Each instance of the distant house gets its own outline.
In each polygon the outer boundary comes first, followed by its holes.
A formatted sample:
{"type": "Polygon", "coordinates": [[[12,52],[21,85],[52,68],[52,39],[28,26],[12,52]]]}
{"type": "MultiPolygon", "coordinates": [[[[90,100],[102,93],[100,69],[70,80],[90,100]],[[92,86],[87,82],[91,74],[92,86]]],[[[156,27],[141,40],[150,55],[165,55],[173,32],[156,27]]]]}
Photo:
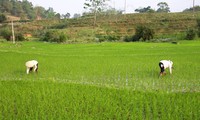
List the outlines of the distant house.
{"type": "Polygon", "coordinates": [[[29,40],[29,38],[32,38],[32,34],[28,33],[24,34],[23,35],[26,40],[29,40]]]}
{"type": "Polygon", "coordinates": [[[26,38],[29,38],[33,36],[31,35],[33,34],[28,33],[24,34],[25,39],[26,38]]]}

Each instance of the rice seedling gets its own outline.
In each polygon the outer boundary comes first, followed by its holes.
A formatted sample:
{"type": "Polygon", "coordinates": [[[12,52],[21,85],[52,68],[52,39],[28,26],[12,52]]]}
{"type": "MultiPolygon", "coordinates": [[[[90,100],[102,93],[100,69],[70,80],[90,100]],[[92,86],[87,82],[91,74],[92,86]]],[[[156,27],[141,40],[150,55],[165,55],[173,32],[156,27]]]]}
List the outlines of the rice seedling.
{"type": "Polygon", "coordinates": [[[54,44],[35,42],[22,42],[15,45],[8,43],[4,43],[0,44],[0,114],[0,119],[90,119],[200,119],[199,113],[200,103],[199,101],[200,97],[200,76],[198,73],[200,70],[200,46],[199,41],[181,41],[178,45],[167,43],[111,43],[89,44],[72,44],[68,45],[62,44],[54,44]],[[168,75],[158,78],[159,71],[158,62],[162,59],[171,59],[174,63],[173,75],[169,75],[169,71],[167,70],[168,75]],[[31,59],[37,59],[39,63],[38,73],[34,73],[26,74],[25,62],[31,59]]]}

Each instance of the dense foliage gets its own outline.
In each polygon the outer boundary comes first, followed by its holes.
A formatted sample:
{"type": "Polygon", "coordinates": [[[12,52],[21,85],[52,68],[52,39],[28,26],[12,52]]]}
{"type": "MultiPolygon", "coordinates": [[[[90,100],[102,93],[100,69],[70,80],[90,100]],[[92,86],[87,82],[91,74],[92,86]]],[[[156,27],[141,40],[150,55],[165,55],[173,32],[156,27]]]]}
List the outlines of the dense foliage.
{"type": "Polygon", "coordinates": [[[136,32],[132,39],[132,41],[137,41],[141,40],[144,41],[148,40],[153,39],[154,33],[153,29],[150,28],[146,26],[137,26],[136,28],[136,32]]]}
{"type": "Polygon", "coordinates": [[[134,35],[130,37],[131,36],[125,36],[123,40],[126,42],[130,42],[141,41],[146,41],[152,39],[153,39],[155,33],[154,30],[146,26],[140,25],[136,27],[136,31],[134,35]]]}
{"type": "Polygon", "coordinates": [[[0,23],[6,21],[7,19],[5,15],[4,14],[0,14],[0,23]]]}
{"type": "Polygon", "coordinates": [[[45,18],[47,19],[58,18],[60,17],[58,13],[54,12],[53,8],[50,8],[46,10],[43,7],[39,6],[34,7],[32,3],[27,0],[21,0],[23,1],[15,0],[0,0],[0,13],[9,14],[13,16],[16,16],[21,18],[22,19],[40,19],[45,18]]]}
{"type": "Polygon", "coordinates": [[[186,38],[187,40],[192,40],[195,39],[195,36],[196,36],[196,32],[198,37],[200,37],[200,18],[198,18],[196,19],[197,25],[196,28],[190,28],[186,30],[186,38]],[[197,28],[197,29],[196,28],[197,28]]]}
{"type": "Polygon", "coordinates": [[[198,18],[197,21],[197,34],[199,38],[200,36],[200,18],[198,18]]]}
{"type": "Polygon", "coordinates": [[[149,6],[147,7],[135,9],[135,12],[144,13],[151,13],[156,11],[150,7],[152,6],[149,6]]]}
{"type": "Polygon", "coordinates": [[[62,32],[55,30],[50,30],[46,32],[45,32],[43,36],[42,38],[41,36],[41,41],[51,42],[55,42],[59,43],[64,42],[67,40],[67,35],[63,32],[62,32]]]}
{"type": "Polygon", "coordinates": [[[196,32],[195,30],[190,28],[190,30],[189,28],[186,32],[186,39],[189,40],[193,40],[195,38],[196,32]]]}
{"type": "Polygon", "coordinates": [[[197,11],[195,12],[200,11],[200,6],[194,6],[194,9],[193,7],[185,9],[185,10],[182,11],[184,12],[188,12],[197,11]]]}
{"type": "Polygon", "coordinates": [[[146,7],[142,8],[135,9],[135,12],[144,13],[151,13],[156,12],[161,13],[166,13],[170,12],[170,9],[167,3],[165,2],[160,2],[156,5],[159,7],[156,11],[155,10],[151,8],[151,6],[146,7]]]}
{"type": "MultiPolygon", "coordinates": [[[[11,41],[12,39],[12,32],[10,28],[8,27],[4,27],[6,28],[0,29],[0,36],[1,36],[8,41],[11,41]]],[[[15,40],[18,41],[24,41],[25,39],[22,33],[18,31],[16,31],[15,34],[15,40]]]]}

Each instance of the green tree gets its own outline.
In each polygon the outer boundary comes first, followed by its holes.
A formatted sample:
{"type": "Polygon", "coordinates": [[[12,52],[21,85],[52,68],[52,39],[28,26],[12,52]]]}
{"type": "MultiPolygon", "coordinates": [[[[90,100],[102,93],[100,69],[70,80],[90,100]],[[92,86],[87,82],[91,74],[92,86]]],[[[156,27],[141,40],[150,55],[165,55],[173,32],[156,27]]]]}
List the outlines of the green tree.
{"type": "Polygon", "coordinates": [[[3,38],[7,40],[11,40],[12,33],[9,27],[5,27],[2,29],[0,29],[0,34],[3,38]]]}
{"type": "Polygon", "coordinates": [[[69,14],[71,13],[65,13],[67,14],[62,14],[62,18],[67,19],[68,17],[69,19],[71,15],[69,14]]]}
{"type": "Polygon", "coordinates": [[[136,32],[132,39],[132,41],[139,41],[141,39],[143,41],[144,41],[148,40],[153,39],[154,33],[153,29],[149,28],[150,27],[139,25],[141,26],[137,26],[136,28],[136,32]]]}
{"type": "Polygon", "coordinates": [[[36,6],[35,8],[34,6],[34,11],[36,18],[37,20],[38,18],[38,20],[42,18],[46,18],[46,14],[45,13],[46,11],[44,7],[40,6],[36,6]]]}
{"type": "Polygon", "coordinates": [[[151,13],[155,12],[155,10],[153,10],[149,5],[148,7],[144,8],[146,7],[142,8],[135,9],[135,12],[144,13],[148,13],[146,12],[151,13]]]}
{"type": "Polygon", "coordinates": [[[45,11],[47,18],[48,19],[54,19],[56,14],[56,13],[52,7],[49,7],[47,11],[46,9],[46,13],[45,11]]]}
{"type": "Polygon", "coordinates": [[[12,15],[16,16],[21,17],[24,12],[22,7],[21,2],[13,0],[12,1],[12,3],[13,7],[11,13],[12,15]]]}
{"type": "Polygon", "coordinates": [[[60,13],[56,13],[54,18],[56,19],[60,19],[61,17],[60,13]]]}
{"type": "Polygon", "coordinates": [[[12,9],[12,5],[10,1],[8,0],[0,0],[0,10],[2,13],[7,12],[9,13],[12,9]]]}
{"type": "Polygon", "coordinates": [[[12,15],[12,16],[16,16],[21,18],[22,19],[40,19],[44,18],[47,19],[52,19],[60,17],[60,14],[55,12],[54,12],[53,8],[49,7],[49,9],[45,10],[46,9],[40,6],[33,7],[32,3],[27,0],[0,0],[0,13],[4,13],[8,14],[8,13],[12,15]]]}
{"type": "Polygon", "coordinates": [[[194,39],[196,35],[196,31],[193,29],[188,29],[186,32],[186,39],[189,40],[193,40],[194,39]]]}
{"type": "Polygon", "coordinates": [[[86,0],[86,2],[84,4],[84,9],[89,9],[94,15],[94,26],[95,28],[96,24],[97,13],[102,11],[104,6],[106,6],[105,2],[110,0],[86,0]]]}
{"type": "Polygon", "coordinates": [[[41,39],[40,37],[41,42],[42,41],[51,42],[55,42],[60,43],[64,42],[68,39],[67,35],[63,32],[61,32],[57,30],[50,30],[45,33],[44,34],[41,39]]]}
{"type": "Polygon", "coordinates": [[[200,6],[194,6],[194,9],[193,7],[185,9],[185,10],[182,11],[184,12],[193,12],[193,8],[195,11],[200,11],[200,6]]]}
{"type": "Polygon", "coordinates": [[[30,19],[34,19],[35,17],[35,13],[34,12],[32,3],[28,2],[27,0],[23,0],[21,4],[22,6],[22,10],[23,8],[24,13],[26,13],[27,17],[30,19]]]}
{"type": "Polygon", "coordinates": [[[166,13],[170,12],[170,9],[167,3],[165,2],[161,2],[156,5],[160,8],[157,9],[157,12],[166,12],[166,13]]]}

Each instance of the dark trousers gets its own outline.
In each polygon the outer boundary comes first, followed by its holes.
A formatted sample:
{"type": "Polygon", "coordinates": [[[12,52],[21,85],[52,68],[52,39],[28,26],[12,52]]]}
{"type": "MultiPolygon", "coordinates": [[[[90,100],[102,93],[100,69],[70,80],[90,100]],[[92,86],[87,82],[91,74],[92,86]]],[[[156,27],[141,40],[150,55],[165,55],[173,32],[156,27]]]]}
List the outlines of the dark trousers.
{"type": "Polygon", "coordinates": [[[159,62],[159,66],[161,70],[160,74],[161,73],[165,72],[164,71],[164,64],[161,62],[159,62]]]}

